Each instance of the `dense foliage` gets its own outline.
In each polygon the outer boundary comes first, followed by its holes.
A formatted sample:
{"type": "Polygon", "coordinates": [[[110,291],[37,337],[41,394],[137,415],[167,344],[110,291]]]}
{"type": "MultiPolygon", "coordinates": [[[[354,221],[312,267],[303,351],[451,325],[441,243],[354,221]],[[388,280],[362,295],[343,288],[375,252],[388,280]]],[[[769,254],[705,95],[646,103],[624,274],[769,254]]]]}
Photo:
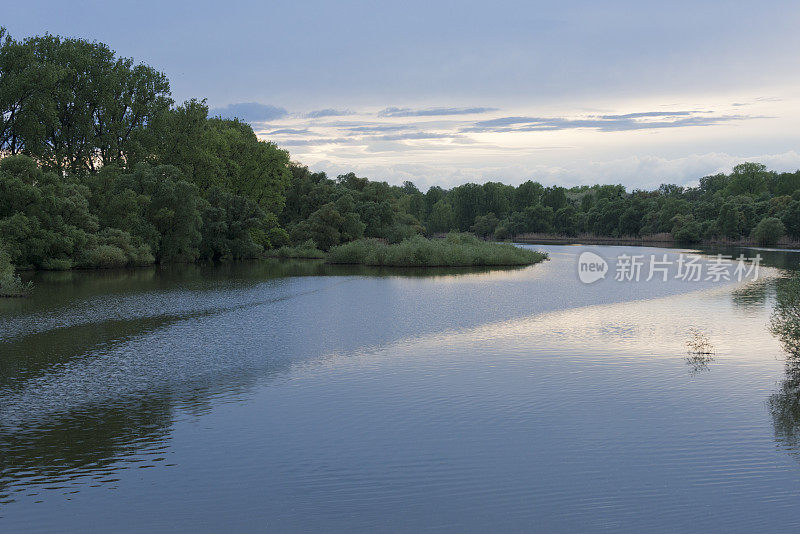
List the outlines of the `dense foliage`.
{"type": "Polygon", "coordinates": [[[150,67],[119,57],[104,44],[48,35],[15,41],[0,30],[0,197],[0,236],[3,252],[20,268],[56,269],[142,265],[158,262],[233,259],[259,256],[264,249],[288,243],[288,234],[277,225],[291,176],[288,153],[258,139],[250,126],[239,121],[211,117],[204,101],[192,100],[174,107],[166,77],[150,67]]]}

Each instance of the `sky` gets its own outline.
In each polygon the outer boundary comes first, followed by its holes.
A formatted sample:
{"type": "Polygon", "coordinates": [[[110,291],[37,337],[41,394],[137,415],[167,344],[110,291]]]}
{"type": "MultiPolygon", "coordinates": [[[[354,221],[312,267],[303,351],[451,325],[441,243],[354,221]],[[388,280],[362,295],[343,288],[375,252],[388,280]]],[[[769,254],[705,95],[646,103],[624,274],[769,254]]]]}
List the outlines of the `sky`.
{"type": "Polygon", "coordinates": [[[516,185],[528,179],[566,186],[618,182],[630,188],[656,188],[660,183],[694,184],[704,175],[728,171],[737,163],[757,160],[780,172],[800,169],[800,2],[793,1],[523,1],[363,1],[207,2],[193,1],[89,2],[60,0],[19,2],[4,6],[1,23],[16,38],[46,33],[104,41],[120,55],[151,65],[169,76],[175,101],[204,97],[215,115],[247,119],[260,137],[291,151],[292,159],[334,176],[348,172],[397,184],[409,179],[422,188],[493,180],[516,185]]]}

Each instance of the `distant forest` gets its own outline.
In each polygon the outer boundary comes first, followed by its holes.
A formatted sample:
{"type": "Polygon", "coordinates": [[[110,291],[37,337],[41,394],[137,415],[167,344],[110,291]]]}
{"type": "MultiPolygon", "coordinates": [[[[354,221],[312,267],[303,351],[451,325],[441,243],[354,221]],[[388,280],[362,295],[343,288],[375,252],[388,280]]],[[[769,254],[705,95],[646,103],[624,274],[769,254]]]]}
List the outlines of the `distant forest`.
{"type": "Polygon", "coordinates": [[[664,184],[655,191],[627,190],[623,185],[601,185],[566,188],[528,181],[516,187],[495,182],[465,184],[448,190],[435,186],[422,193],[411,181],[399,186],[346,174],[333,179],[290,160],[289,152],[257,138],[250,124],[211,116],[204,99],[175,104],[167,77],[149,66],[119,57],[105,44],[49,35],[16,40],[0,29],[0,258],[21,268],[62,269],[260,257],[266,250],[311,241],[322,250],[367,236],[395,243],[414,236],[468,230],[482,237],[503,240],[530,233],[570,236],[581,234],[616,237],[666,235],[686,244],[707,240],[748,238],[769,245],[786,236],[800,240],[800,173],[775,173],[756,163],[737,164],[732,173],[701,177],[698,188],[664,184]]]}

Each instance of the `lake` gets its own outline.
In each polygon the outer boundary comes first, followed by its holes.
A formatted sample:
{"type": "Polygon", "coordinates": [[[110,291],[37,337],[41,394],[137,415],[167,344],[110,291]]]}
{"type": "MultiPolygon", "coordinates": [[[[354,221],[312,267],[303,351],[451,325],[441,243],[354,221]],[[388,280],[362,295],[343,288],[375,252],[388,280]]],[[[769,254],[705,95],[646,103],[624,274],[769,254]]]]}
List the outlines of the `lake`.
{"type": "Polygon", "coordinates": [[[520,269],[422,271],[323,265],[317,262],[262,261],[212,266],[185,265],[127,271],[38,273],[32,298],[0,301],[0,532],[341,531],[656,531],[797,532],[800,522],[800,375],[768,328],[779,278],[798,265],[798,252],[745,250],[765,257],[757,281],[614,280],[614,273],[590,285],[578,280],[578,256],[589,250],[609,260],[624,255],[654,255],[676,261],[681,251],[630,247],[541,245],[551,260],[520,269]],[[715,354],[698,358],[687,354],[686,342],[693,327],[708,337],[715,354]]]}

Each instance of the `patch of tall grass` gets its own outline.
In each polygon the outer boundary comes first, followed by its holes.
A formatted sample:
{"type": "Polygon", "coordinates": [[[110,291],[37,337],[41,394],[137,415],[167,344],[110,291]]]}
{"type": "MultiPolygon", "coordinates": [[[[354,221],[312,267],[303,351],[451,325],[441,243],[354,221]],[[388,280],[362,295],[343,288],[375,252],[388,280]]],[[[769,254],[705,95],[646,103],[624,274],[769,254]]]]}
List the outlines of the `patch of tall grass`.
{"type": "Polygon", "coordinates": [[[517,266],[534,264],[547,259],[547,254],[510,245],[483,241],[470,234],[451,234],[444,239],[427,239],[421,236],[415,236],[404,240],[396,244],[387,244],[375,239],[363,239],[343,244],[332,248],[326,258],[329,263],[340,264],[360,264],[374,266],[413,267],[461,267],[484,266],[517,266]]]}
{"type": "Polygon", "coordinates": [[[267,256],[270,257],[285,259],[293,258],[298,259],[321,259],[325,258],[325,253],[318,249],[314,241],[310,239],[296,246],[289,246],[285,245],[277,249],[267,251],[267,256]]]}

